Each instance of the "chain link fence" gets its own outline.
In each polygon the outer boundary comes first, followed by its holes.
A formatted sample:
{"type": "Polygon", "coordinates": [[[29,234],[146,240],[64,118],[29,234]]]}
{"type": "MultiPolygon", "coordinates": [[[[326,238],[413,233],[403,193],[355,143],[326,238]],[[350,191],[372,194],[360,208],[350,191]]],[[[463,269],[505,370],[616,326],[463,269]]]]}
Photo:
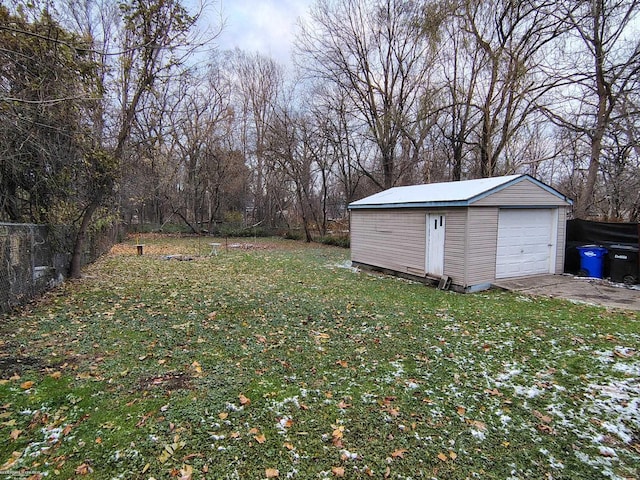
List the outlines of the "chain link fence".
{"type": "MultiPolygon", "coordinates": [[[[68,273],[75,234],[73,227],[23,224],[0,223],[0,312],[5,312],[16,306],[23,304],[63,282],[68,273]]],[[[93,261],[108,250],[119,238],[119,227],[114,225],[88,237],[82,259],[83,265],[93,261]]]]}

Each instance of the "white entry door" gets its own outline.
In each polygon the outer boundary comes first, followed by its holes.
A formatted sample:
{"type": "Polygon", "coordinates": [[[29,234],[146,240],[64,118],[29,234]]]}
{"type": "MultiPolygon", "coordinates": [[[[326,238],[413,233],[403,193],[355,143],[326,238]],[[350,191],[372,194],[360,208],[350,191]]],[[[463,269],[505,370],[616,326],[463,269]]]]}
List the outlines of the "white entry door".
{"type": "Polygon", "coordinates": [[[502,209],[499,211],[496,262],[496,278],[505,278],[550,273],[555,273],[556,240],[557,230],[557,209],[502,209]]]}
{"type": "Polygon", "coordinates": [[[427,214],[426,219],[427,224],[426,229],[426,235],[427,239],[426,246],[426,261],[425,270],[427,275],[441,277],[444,273],[445,232],[445,215],[440,213],[435,214],[427,214]]]}

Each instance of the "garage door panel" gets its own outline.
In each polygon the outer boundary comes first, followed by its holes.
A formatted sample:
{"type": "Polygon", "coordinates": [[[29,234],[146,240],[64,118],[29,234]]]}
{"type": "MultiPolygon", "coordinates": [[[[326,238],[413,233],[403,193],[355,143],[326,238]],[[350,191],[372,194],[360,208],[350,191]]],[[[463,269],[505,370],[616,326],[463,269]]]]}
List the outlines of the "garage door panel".
{"type": "Polygon", "coordinates": [[[496,259],[496,278],[505,278],[546,273],[550,272],[551,259],[555,255],[553,238],[554,232],[554,211],[550,209],[502,209],[499,213],[497,254],[496,259]]]}

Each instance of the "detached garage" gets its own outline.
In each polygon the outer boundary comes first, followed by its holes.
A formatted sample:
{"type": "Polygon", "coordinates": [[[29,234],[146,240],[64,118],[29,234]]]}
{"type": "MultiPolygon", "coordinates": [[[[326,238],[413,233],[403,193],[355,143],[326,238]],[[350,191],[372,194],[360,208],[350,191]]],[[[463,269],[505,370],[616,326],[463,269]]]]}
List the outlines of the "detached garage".
{"type": "Polygon", "coordinates": [[[351,220],[351,256],[354,264],[421,278],[450,280],[454,289],[468,292],[486,289],[498,279],[544,274],[563,273],[564,259],[566,213],[572,202],[558,191],[527,175],[513,175],[492,178],[392,188],[350,204],[351,220]]]}

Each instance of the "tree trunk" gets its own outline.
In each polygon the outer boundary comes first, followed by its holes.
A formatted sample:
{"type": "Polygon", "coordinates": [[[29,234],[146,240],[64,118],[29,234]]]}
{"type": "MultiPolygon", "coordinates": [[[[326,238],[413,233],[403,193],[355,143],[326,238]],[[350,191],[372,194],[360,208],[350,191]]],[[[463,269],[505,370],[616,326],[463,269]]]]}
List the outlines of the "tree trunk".
{"type": "Polygon", "coordinates": [[[81,223],[75,239],[70,266],[70,278],[81,278],[82,258],[86,237],[86,234],[91,222],[92,216],[100,204],[100,198],[95,198],[86,208],[83,214],[81,223]]]}
{"type": "Polygon", "coordinates": [[[599,169],[602,150],[602,141],[607,127],[614,100],[611,96],[611,88],[606,79],[604,63],[605,55],[603,48],[603,40],[600,36],[601,27],[600,18],[602,11],[602,4],[596,1],[593,22],[593,30],[594,34],[593,43],[596,90],[598,98],[598,105],[596,115],[596,122],[591,139],[590,158],[586,181],[575,206],[574,214],[576,218],[584,219],[588,217],[590,208],[593,203],[593,197],[599,169]]]}

